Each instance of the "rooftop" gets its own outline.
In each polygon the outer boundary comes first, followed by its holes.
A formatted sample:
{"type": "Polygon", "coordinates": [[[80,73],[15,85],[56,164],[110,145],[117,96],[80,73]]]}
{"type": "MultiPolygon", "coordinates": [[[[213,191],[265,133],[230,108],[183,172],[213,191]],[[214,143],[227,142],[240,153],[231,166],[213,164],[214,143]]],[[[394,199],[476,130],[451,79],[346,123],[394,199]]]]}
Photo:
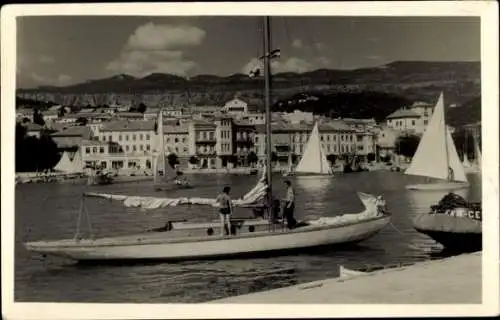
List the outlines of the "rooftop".
{"type": "Polygon", "coordinates": [[[52,137],[82,137],[87,139],[91,136],[91,131],[89,127],[83,126],[73,126],[61,131],[52,134],[52,137]]]}
{"type": "MultiPolygon", "coordinates": [[[[285,123],[281,122],[282,123],[274,123],[271,125],[273,133],[285,133],[306,132],[310,132],[313,128],[315,124],[308,124],[304,123],[296,124],[285,123]]],[[[336,132],[340,131],[347,132],[353,132],[344,122],[340,121],[329,121],[331,122],[319,124],[319,132],[336,132]]],[[[266,124],[260,125],[255,125],[257,133],[266,133],[266,124]]]]}
{"type": "Polygon", "coordinates": [[[404,109],[400,109],[398,110],[397,110],[388,116],[387,119],[391,119],[410,118],[420,118],[421,116],[413,111],[412,110],[404,109]]]}
{"type": "Polygon", "coordinates": [[[150,120],[144,121],[135,121],[120,120],[116,121],[109,122],[104,124],[100,131],[104,132],[107,131],[153,131],[154,129],[155,122],[150,120]]]}

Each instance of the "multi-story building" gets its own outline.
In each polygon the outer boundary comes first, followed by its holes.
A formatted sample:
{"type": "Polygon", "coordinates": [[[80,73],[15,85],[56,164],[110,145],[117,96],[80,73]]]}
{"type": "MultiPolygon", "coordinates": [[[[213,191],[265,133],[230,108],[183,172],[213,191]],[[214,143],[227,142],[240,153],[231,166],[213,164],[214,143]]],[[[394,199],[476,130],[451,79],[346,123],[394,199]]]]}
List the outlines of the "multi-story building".
{"type": "Polygon", "coordinates": [[[242,165],[249,165],[248,160],[248,156],[251,151],[255,152],[254,144],[255,138],[255,125],[248,123],[242,122],[234,123],[233,129],[234,133],[234,138],[233,142],[235,147],[233,151],[236,157],[237,164],[242,165]]]}
{"type": "MultiPolygon", "coordinates": [[[[320,123],[319,128],[320,139],[322,148],[327,155],[332,154],[336,156],[356,155],[360,156],[364,156],[375,152],[375,144],[374,133],[370,131],[358,130],[353,130],[342,121],[337,120],[326,123],[320,123]]],[[[313,124],[300,124],[272,124],[272,147],[280,163],[287,160],[290,153],[297,155],[299,157],[303,154],[313,128],[313,124]]],[[[255,143],[255,149],[258,156],[261,160],[265,159],[266,153],[266,130],[265,126],[256,126],[255,143]]]]}
{"type": "Polygon", "coordinates": [[[237,98],[234,98],[226,103],[222,109],[222,111],[235,117],[239,119],[247,115],[248,113],[248,104],[245,102],[237,98]]]}
{"type": "Polygon", "coordinates": [[[399,109],[397,110],[387,117],[387,126],[401,132],[405,132],[417,134],[423,134],[431,117],[433,113],[434,106],[430,104],[422,102],[415,102],[412,106],[405,108],[399,109]]]}
{"type": "Polygon", "coordinates": [[[379,128],[376,132],[376,138],[377,152],[380,157],[385,157],[394,155],[396,141],[400,133],[400,132],[385,125],[379,128]]]}
{"type": "Polygon", "coordinates": [[[211,168],[216,166],[217,150],[217,142],[218,140],[216,136],[217,126],[212,122],[204,120],[192,120],[189,125],[189,155],[196,157],[199,167],[206,168],[211,168]]]}
{"type": "Polygon", "coordinates": [[[233,127],[234,121],[231,117],[227,116],[217,116],[214,122],[216,126],[215,132],[215,136],[217,141],[215,146],[215,150],[218,156],[216,166],[219,167],[227,167],[230,162],[232,156],[234,152],[234,148],[233,141],[234,143],[233,127]]]}

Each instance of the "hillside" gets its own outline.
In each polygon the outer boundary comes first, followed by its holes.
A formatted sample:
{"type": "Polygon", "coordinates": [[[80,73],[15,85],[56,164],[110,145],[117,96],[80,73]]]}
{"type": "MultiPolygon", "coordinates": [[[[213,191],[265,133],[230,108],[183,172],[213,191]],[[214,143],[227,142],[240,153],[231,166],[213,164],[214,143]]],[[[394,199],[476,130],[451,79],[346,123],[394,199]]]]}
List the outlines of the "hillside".
{"type": "MultiPolygon", "coordinates": [[[[442,90],[445,95],[446,103],[462,104],[480,94],[480,62],[414,62],[402,61],[377,67],[352,70],[333,70],[323,69],[302,73],[280,73],[273,76],[273,103],[302,92],[320,92],[324,94],[356,93],[369,91],[391,94],[409,101],[423,100],[434,101],[442,90]]],[[[188,79],[173,75],[155,73],[139,79],[128,75],[118,75],[104,79],[90,80],[86,82],[65,87],[45,87],[33,89],[17,89],[17,95],[21,98],[39,100],[72,106],[128,104],[137,104],[142,102],[149,106],[161,104],[168,105],[222,105],[236,95],[250,104],[262,107],[264,82],[262,78],[254,79],[242,74],[236,74],[225,77],[213,75],[199,75],[188,79]]]]}

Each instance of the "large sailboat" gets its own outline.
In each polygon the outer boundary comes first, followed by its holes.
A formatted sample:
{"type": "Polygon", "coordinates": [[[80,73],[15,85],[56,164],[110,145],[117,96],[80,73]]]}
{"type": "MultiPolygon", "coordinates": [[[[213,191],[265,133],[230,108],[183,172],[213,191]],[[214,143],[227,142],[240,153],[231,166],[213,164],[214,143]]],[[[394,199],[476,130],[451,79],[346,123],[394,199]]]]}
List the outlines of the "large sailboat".
{"type": "Polygon", "coordinates": [[[326,155],[322,148],[319,133],[318,122],[316,122],[313,128],[300,161],[295,169],[295,175],[333,175],[332,170],[329,162],[326,157],[326,155]]]}
{"type": "MultiPolygon", "coordinates": [[[[259,218],[249,219],[231,219],[230,235],[220,236],[221,227],[218,222],[210,221],[201,223],[170,221],[163,227],[148,232],[117,237],[97,238],[82,238],[78,227],[74,238],[65,240],[29,242],[24,245],[30,251],[65,257],[82,262],[112,260],[179,260],[222,257],[270,252],[281,252],[285,250],[294,250],[327,245],[342,245],[355,243],[371,238],[390,223],[390,215],[386,209],[385,202],[382,197],[358,192],[359,198],[366,208],[361,213],[343,214],[338,212],[332,216],[301,221],[294,227],[287,227],[282,219],[275,220],[269,215],[268,219],[259,218]]],[[[266,166],[262,176],[255,187],[243,197],[232,202],[235,207],[253,208],[264,200],[268,206],[272,200],[271,136],[270,89],[270,62],[271,58],[270,37],[270,17],[264,17],[265,54],[262,58],[264,62],[266,119],[267,142],[266,147],[266,166]]],[[[181,205],[204,205],[208,207],[218,207],[216,199],[193,198],[179,198],[135,197],[120,195],[95,194],[85,195],[122,201],[125,206],[145,209],[164,208],[181,205]]],[[[87,211],[80,211],[79,226],[82,213],[87,211]]]]}
{"type": "Polygon", "coordinates": [[[459,157],[449,129],[446,124],[445,117],[443,93],[441,93],[430,121],[424,133],[413,158],[410,167],[406,170],[405,174],[426,177],[435,181],[427,183],[407,185],[406,188],[410,190],[453,190],[467,188],[469,184],[464,169],[459,157]]]}

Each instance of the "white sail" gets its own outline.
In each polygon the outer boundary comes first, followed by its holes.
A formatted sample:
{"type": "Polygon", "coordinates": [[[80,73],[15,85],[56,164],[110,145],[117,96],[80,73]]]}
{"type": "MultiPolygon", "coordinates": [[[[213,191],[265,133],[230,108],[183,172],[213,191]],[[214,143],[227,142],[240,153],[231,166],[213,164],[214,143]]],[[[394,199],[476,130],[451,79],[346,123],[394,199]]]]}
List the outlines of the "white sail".
{"type": "Polygon", "coordinates": [[[321,147],[318,127],[318,123],[316,122],[310,136],[301,159],[299,163],[295,169],[295,172],[300,173],[330,174],[330,167],[329,163],[326,158],[326,156],[321,147]]]}
{"type": "Polygon", "coordinates": [[[84,168],[84,163],[81,156],[80,150],[78,150],[75,154],[73,160],[72,159],[73,172],[83,172],[84,168]]]}
{"type": "Polygon", "coordinates": [[[67,173],[73,173],[74,171],[73,163],[72,162],[69,157],[68,153],[65,151],[62,156],[60,160],[56,165],[54,168],[55,170],[67,173]]]}
{"type": "Polygon", "coordinates": [[[449,167],[453,170],[453,181],[468,182],[463,165],[462,164],[458,155],[450,130],[447,127],[446,134],[448,153],[448,163],[449,167]]]}
{"type": "Polygon", "coordinates": [[[410,167],[406,170],[405,174],[410,175],[423,176],[440,179],[447,180],[449,171],[448,171],[447,140],[446,127],[444,115],[444,106],[443,95],[442,92],[436,105],[431,119],[421,139],[411,163],[410,167]]]}

